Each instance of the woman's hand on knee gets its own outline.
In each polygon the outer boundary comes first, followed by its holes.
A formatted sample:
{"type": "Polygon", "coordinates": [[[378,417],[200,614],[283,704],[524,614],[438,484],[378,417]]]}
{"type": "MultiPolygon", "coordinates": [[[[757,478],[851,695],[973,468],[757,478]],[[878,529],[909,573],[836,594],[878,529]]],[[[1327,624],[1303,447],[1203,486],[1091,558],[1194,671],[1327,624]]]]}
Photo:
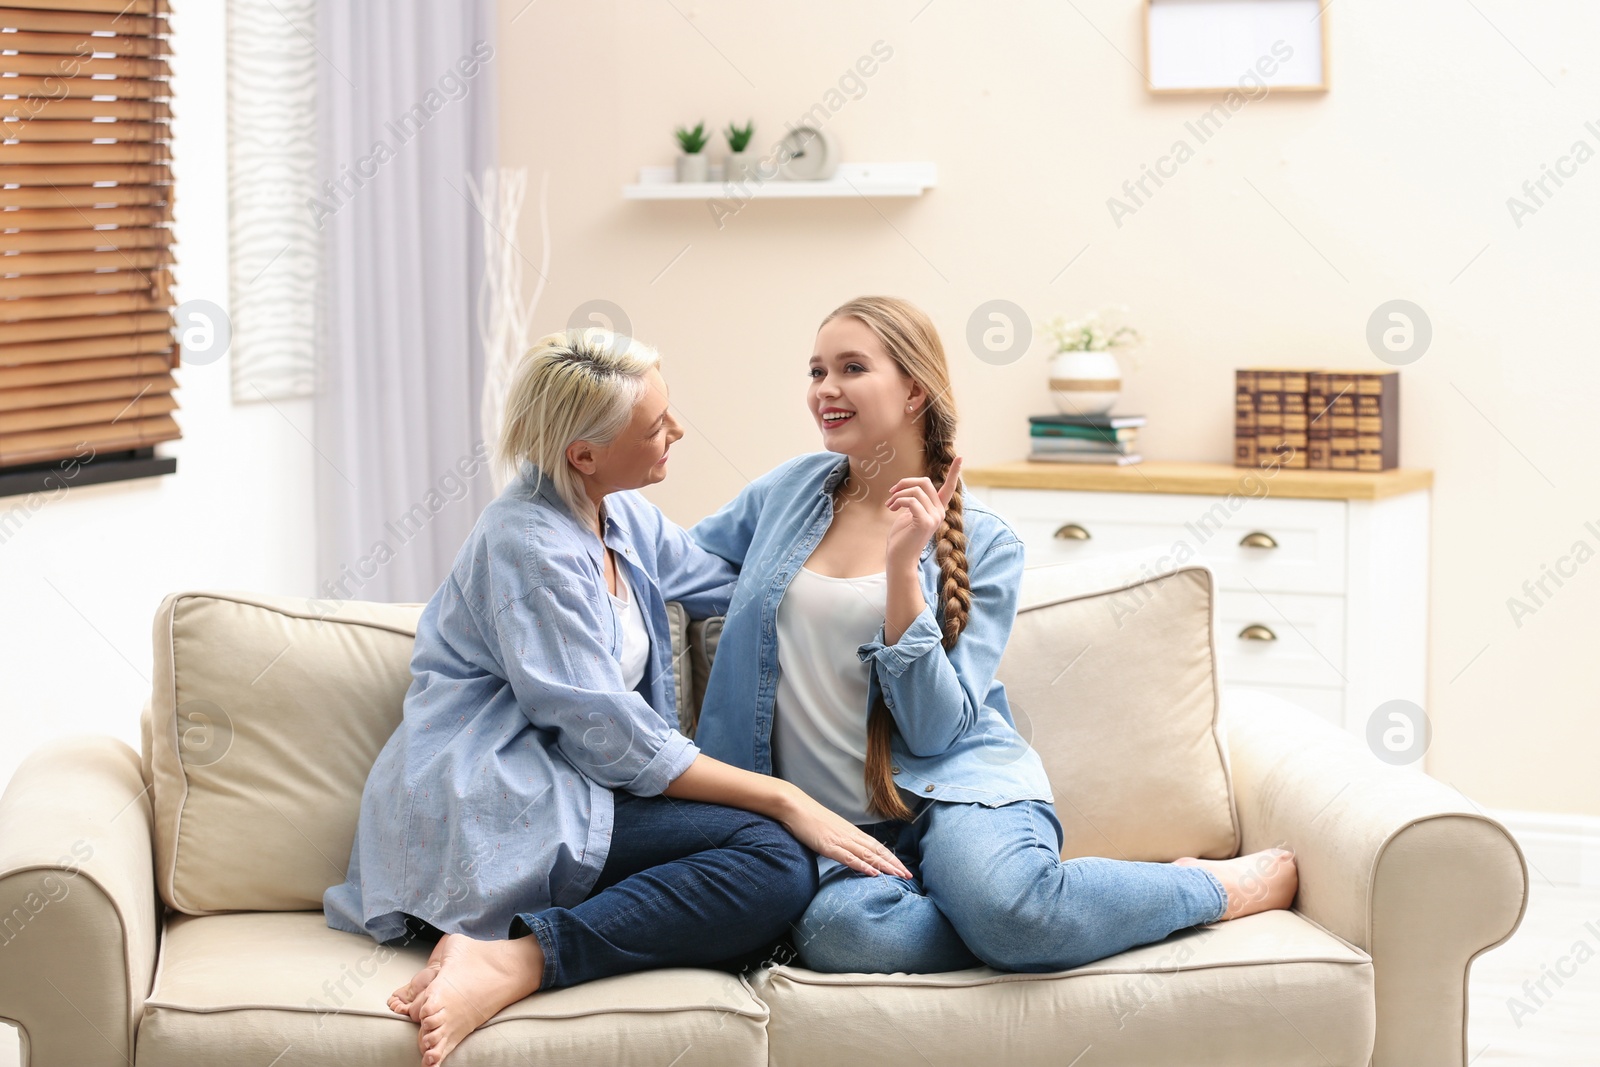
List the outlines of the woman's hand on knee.
{"type": "Polygon", "coordinates": [[[817,853],[867,875],[889,874],[904,878],[912,878],[911,873],[887,846],[796,788],[790,809],[778,819],[795,838],[817,853]]]}
{"type": "Polygon", "coordinates": [[[780,822],[791,835],[813,851],[867,875],[887,873],[906,878],[913,877],[888,848],[784,779],[729,766],[700,752],[689,766],[668,784],[663,794],[673,798],[721,804],[765,815],[780,822]]]}

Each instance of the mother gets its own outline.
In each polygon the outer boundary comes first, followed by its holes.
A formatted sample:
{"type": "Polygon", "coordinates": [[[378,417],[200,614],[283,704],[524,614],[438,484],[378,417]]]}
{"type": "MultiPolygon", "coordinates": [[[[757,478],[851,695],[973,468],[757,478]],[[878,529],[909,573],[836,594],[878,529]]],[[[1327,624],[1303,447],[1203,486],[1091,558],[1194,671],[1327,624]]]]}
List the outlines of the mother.
{"type": "Polygon", "coordinates": [[[499,450],[519,475],[484,511],[418,623],[402,722],[381,751],[367,779],[346,881],[323,895],[327,924],[387,943],[430,931],[443,933],[426,967],[389,999],[390,1008],[418,1022],[423,1067],[439,1064],[467,1034],[507,1005],[533,992],[654,966],[736,965],[774,940],[804,911],[818,885],[813,850],[865,875],[909,873],[888,848],[784,781],[713,761],[677,730],[666,600],[679,600],[695,618],[725,612],[735,574],[726,561],[705,552],[634,490],[664,478],[669,445],[681,437],[652,348],[606,331],[571,331],[542,338],[517,369],[499,450]]]}

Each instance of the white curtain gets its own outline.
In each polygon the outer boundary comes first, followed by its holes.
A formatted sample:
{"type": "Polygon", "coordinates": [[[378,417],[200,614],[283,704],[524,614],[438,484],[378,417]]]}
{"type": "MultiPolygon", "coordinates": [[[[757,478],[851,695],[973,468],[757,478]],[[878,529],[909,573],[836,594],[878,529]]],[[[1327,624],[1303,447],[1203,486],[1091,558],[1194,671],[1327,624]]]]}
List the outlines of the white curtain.
{"type": "Polygon", "coordinates": [[[227,10],[227,109],[228,113],[231,360],[231,388],[234,402],[258,402],[310,395],[314,390],[315,360],[314,333],[320,238],[306,205],[318,179],[315,138],[308,135],[314,121],[318,57],[314,41],[316,0],[229,0],[227,10]]]}
{"type": "Polygon", "coordinates": [[[493,496],[486,444],[478,427],[484,360],[475,320],[476,296],[483,270],[482,220],[472,204],[469,182],[495,160],[494,0],[318,0],[316,17],[318,182],[307,210],[322,238],[322,275],[318,290],[315,434],[319,536],[316,596],[332,600],[427,601],[439,586],[480,512],[493,496]]]}

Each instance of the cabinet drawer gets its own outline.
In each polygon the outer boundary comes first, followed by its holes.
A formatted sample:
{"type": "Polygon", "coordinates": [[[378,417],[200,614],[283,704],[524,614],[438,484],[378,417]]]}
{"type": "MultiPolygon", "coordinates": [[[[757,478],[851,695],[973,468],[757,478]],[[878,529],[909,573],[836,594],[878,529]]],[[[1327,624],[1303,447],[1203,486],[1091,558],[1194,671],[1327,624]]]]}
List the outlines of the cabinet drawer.
{"type": "Polygon", "coordinates": [[[1217,596],[1218,614],[1217,639],[1220,681],[1224,684],[1244,683],[1272,685],[1344,687],[1346,680],[1344,674],[1344,601],[1342,597],[1224,590],[1217,596]]]}
{"type": "Polygon", "coordinates": [[[1200,556],[1215,569],[1222,589],[1274,592],[1343,594],[1345,585],[1346,501],[1237,496],[988,488],[977,486],[971,492],[1008,521],[1025,543],[1030,564],[1044,564],[1155,546],[1170,547],[1174,556],[1200,556]]]}

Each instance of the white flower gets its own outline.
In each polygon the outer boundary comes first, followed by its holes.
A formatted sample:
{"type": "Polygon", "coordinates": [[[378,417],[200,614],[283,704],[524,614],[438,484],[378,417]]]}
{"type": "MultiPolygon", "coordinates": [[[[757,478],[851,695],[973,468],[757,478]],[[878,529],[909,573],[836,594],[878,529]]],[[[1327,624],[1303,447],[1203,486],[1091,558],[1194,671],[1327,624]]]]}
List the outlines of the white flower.
{"type": "MultiPolygon", "coordinates": [[[[1061,315],[1044,323],[1044,330],[1054,339],[1057,352],[1081,351],[1104,351],[1111,348],[1131,346],[1142,340],[1136,329],[1129,326],[1117,326],[1108,330],[1102,322],[1100,310],[1088,312],[1079,319],[1068,320],[1061,315]]],[[[1126,313],[1126,305],[1113,305],[1114,309],[1126,313]]]]}

